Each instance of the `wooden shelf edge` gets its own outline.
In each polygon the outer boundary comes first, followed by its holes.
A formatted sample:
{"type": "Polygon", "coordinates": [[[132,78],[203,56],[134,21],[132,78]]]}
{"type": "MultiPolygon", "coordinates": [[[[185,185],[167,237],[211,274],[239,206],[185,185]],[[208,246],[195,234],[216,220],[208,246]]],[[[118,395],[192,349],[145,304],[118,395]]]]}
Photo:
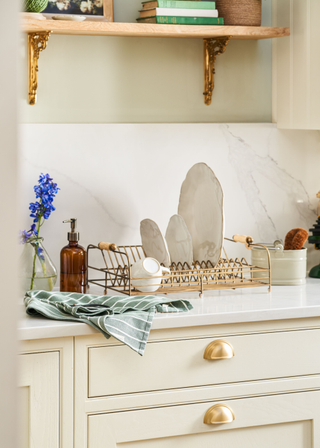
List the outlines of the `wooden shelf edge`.
{"type": "Polygon", "coordinates": [[[30,33],[45,31],[50,31],[54,34],[69,35],[85,35],[135,37],[158,37],[181,38],[211,38],[227,36],[232,36],[232,39],[262,39],[284,37],[290,35],[290,28],[282,27],[254,27],[232,26],[211,26],[177,25],[144,24],[136,23],[94,22],[87,21],[81,22],[60,21],[52,20],[38,20],[33,17],[28,17],[27,14],[23,14],[21,20],[21,27],[23,32],[30,33]]]}

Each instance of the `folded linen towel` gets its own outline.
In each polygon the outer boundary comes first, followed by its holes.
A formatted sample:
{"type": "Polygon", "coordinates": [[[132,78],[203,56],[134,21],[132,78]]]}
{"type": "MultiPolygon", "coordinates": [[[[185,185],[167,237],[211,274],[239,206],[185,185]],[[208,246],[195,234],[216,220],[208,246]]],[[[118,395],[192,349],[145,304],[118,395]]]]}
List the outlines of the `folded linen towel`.
{"type": "Polygon", "coordinates": [[[155,312],[164,312],[168,313],[188,311],[193,308],[189,301],[178,299],[168,299],[163,297],[151,295],[143,295],[131,297],[117,296],[99,296],[88,294],[61,292],[49,292],[40,290],[27,292],[24,299],[27,314],[33,316],[42,315],[48,318],[59,320],[80,321],[87,323],[101,332],[108,339],[111,335],[143,356],[155,312]]]}

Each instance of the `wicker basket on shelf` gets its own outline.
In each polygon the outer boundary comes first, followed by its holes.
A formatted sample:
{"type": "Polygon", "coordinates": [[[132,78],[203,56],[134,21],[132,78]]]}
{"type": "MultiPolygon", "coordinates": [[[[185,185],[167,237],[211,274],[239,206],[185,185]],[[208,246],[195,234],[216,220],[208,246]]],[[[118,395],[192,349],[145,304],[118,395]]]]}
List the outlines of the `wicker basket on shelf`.
{"type": "Polygon", "coordinates": [[[216,7],[219,13],[219,17],[222,17],[224,20],[224,25],[237,26],[261,26],[261,0],[216,0],[216,7]]]}

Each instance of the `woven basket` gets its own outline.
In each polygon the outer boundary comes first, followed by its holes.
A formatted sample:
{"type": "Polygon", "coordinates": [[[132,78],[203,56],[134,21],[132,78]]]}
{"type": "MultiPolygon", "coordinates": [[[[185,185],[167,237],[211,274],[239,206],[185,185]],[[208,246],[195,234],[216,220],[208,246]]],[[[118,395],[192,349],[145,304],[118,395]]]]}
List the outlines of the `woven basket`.
{"type": "Polygon", "coordinates": [[[25,11],[28,12],[32,12],[39,13],[45,10],[48,5],[48,0],[25,0],[25,11]]]}
{"type": "Polygon", "coordinates": [[[261,0],[216,0],[216,7],[218,11],[220,17],[224,18],[224,24],[234,26],[261,26],[261,0]]]}

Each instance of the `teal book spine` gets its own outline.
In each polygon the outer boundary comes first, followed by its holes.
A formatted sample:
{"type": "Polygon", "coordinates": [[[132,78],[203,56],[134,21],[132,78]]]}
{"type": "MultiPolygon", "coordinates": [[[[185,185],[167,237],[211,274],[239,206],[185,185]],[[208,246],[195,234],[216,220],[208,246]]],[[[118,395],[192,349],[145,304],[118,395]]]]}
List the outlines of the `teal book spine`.
{"type": "Polygon", "coordinates": [[[161,24],[174,24],[197,25],[224,25],[224,22],[223,18],[198,17],[185,17],[165,16],[156,16],[156,23],[161,24]]]}

